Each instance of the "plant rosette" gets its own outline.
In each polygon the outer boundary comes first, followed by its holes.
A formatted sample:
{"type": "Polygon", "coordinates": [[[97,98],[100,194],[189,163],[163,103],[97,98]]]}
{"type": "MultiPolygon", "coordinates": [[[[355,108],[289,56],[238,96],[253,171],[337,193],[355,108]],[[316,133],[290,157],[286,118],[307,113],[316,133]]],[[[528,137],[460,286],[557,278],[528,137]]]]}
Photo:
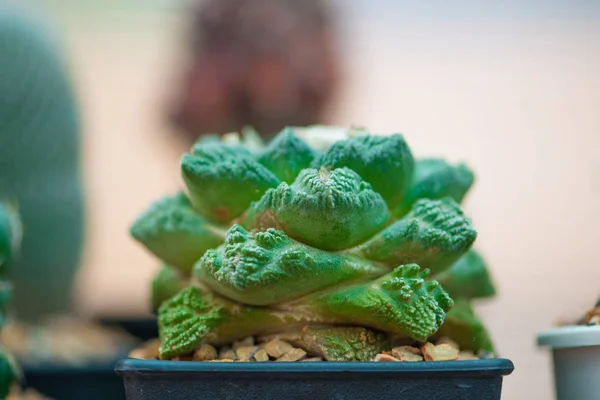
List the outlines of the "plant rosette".
{"type": "MultiPolygon", "coordinates": [[[[131,235],[164,264],[152,283],[152,306],[158,310],[159,340],[150,344],[161,361],[147,360],[149,368],[184,368],[181,359],[206,366],[206,361],[263,361],[295,362],[313,358],[331,366],[350,361],[380,365],[382,361],[415,365],[438,365],[427,367],[411,367],[422,375],[427,368],[457,377],[466,365],[471,372],[494,362],[475,358],[495,353],[491,338],[472,308],[473,301],[496,294],[485,261],[473,246],[478,233],[459,205],[474,182],[473,172],[464,164],[454,165],[438,158],[415,159],[402,134],[379,136],[358,128],[286,128],[267,145],[246,145],[246,138],[222,140],[212,137],[199,140],[181,159],[181,173],[188,191],[158,199],[131,226],[131,235]],[[258,340],[276,334],[282,354],[266,351],[272,340],[258,340]],[[330,143],[317,139],[315,132],[326,136],[329,129],[341,139],[330,143]],[[232,348],[247,338],[252,338],[242,355],[232,348]],[[228,349],[237,354],[229,357],[217,357],[228,349]]],[[[503,375],[513,370],[509,360],[496,360],[496,374],[488,374],[498,389],[503,375]]],[[[122,375],[142,364],[121,364],[122,375]]],[[[135,400],[135,389],[127,388],[128,397],[135,400]]],[[[132,356],[145,358],[142,348],[132,356]]],[[[232,367],[216,367],[214,362],[209,370],[232,367]]]]}

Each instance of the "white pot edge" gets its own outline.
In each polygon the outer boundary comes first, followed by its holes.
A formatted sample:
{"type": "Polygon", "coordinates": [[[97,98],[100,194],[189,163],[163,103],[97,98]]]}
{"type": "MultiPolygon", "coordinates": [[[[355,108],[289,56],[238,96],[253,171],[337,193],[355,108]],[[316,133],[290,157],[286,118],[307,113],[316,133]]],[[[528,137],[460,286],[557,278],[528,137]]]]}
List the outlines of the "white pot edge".
{"type": "Polygon", "coordinates": [[[600,346],[600,325],[589,326],[583,325],[577,326],[564,326],[544,331],[538,334],[537,341],[538,346],[543,347],[548,347],[552,349],[563,349],[581,347],[600,346]]]}

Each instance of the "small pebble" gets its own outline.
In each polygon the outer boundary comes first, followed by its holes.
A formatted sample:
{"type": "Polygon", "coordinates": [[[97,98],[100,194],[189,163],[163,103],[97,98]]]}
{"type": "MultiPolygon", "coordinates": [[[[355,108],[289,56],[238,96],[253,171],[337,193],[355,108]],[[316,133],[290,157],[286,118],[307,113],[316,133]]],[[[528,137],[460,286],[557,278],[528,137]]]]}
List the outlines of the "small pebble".
{"type": "Polygon", "coordinates": [[[448,344],[434,345],[428,342],[422,348],[422,353],[426,361],[445,361],[456,360],[458,357],[459,351],[448,344]]]}
{"type": "Polygon", "coordinates": [[[258,347],[252,345],[250,346],[246,346],[238,347],[236,350],[236,355],[239,360],[244,361],[249,361],[255,354],[258,350],[258,347]]]}
{"type": "Polygon", "coordinates": [[[584,323],[582,324],[592,325],[596,325],[600,323],[600,309],[599,307],[595,307],[587,312],[584,319],[584,323]]]}
{"type": "Polygon", "coordinates": [[[148,359],[155,359],[159,358],[159,351],[161,343],[160,339],[155,339],[148,341],[144,346],[148,359]]]}
{"type": "Polygon", "coordinates": [[[219,359],[232,359],[232,360],[237,358],[237,356],[234,350],[233,350],[229,347],[223,347],[219,353],[219,359]]]}
{"type": "Polygon", "coordinates": [[[204,344],[194,353],[193,358],[194,361],[211,361],[217,358],[217,351],[212,345],[208,344],[204,344]]]}
{"type": "Polygon", "coordinates": [[[305,357],[307,353],[303,350],[298,348],[293,348],[287,352],[280,357],[275,360],[278,362],[290,362],[297,361],[305,357]]]}
{"type": "Polygon", "coordinates": [[[379,362],[399,362],[400,360],[388,354],[384,354],[382,353],[376,355],[374,361],[379,362]]]}
{"type": "Polygon", "coordinates": [[[495,358],[495,354],[493,352],[482,350],[480,350],[477,354],[477,356],[481,359],[486,359],[495,358]]]}
{"type": "Polygon", "coordinates": [[[289,352],[289,351],[293,349],[293,346],[286,342],[278,339],[274,339],[270,341],[265,345],[265,350],[271,357],[278,358],[289,352]]]}
{"type": "Polygon", "coordinates": [[[396,358],[400,361],[409,362],[414,362],[423,361],[423,358],[419,349],[415,348],[411,346],[400,346],[392,349],[391,355],[396,358]]]}
{"type": "Polygon", "coordinates": [[[446,344],[456,349],[460,349],[459,345],[456,342],[449,338],[444,336],[445,337],[441,337],[436,343],[436,345],[446,344]]]}
{"type": "Polygon", "coordinates": [[[409,352],[416,355],[420,355],[422,354],[420,349],[416,347],[410,346],[399,346],[392,349],[392,354],[395,349],[402,351],[404,351],[409,352]]]}
{"type": "Polygon", "coordinates": [[[148,358],[147,357],[146,350],[142,348],[136,348],[138,349],[134,349],[129,353],[128,357],[130,358],[139,359],[143,360],[148,358]]]}
{"type": "Polygon", "coordinates": [[[258,362],[264,362],[269,361],[269,356],[265,350],[263,349],[259,349],[254,355],[254,359],[258,362]]]}

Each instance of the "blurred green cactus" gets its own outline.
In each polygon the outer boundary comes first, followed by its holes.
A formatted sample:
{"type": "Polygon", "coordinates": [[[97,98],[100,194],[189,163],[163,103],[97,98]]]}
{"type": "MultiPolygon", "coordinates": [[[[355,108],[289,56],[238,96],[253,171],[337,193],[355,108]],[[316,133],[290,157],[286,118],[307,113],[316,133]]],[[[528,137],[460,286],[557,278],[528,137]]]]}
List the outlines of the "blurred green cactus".
{"type": "Polygon", "coordinates": [[[20,255],[9,270],[9,276],[15,284],[15,305],[22,320],[37,320],[47,315],[70,311],[72,289],[82,247],[84,214],[79,161],[79,118],[67,67],[61,58],[60,47],[52,31],[43,20],[36,18],[31,10],[18,2],[0,4],[0,197],[17,201],[25,232],[20,255]]]}
{"type": "Polygon", "coordinates": [[[485,265],[471,248],[478,234],[459,206],[474,178],[466,166],[452,167],[443,160],[429,161],[415,160],[402,135],[377,136],[352,128],[346,138],[318,150],[300,137],[301,129],[287,128],[262,149],[250,151],[239,141],[200,140],[182,159],[181,166],[190,199],[182,192],[173,198],[160,200],[139,217],[130,230],[134,238],[172,267],[162,270],[153,283],[153,299],[163,299],[159,309],[159,328],[162,341],[161,358],[168,359],[191,352],[205,342],[216,344],[234,341],[249,335],[267,334],[308,325],[342,326],[301,338],[321,347],[334,346],[323,353],[340,360],[366,359],[378,347],[367,341],[355,348],[349,344],[359,342],[349,336],[366,329],[400,338],[425,341],[441,332],[464,343],[473,334],[468,348],[491,350],[488,333],[471,310],[469,299],[491,295],[495,292],[485,265]],[[186,276],[189,287],[173,294],[186,276]],[[341,328],[339,341],[324,340],[341,328]],[[449,293],[460,303],[457,310],[449,293]],[[165,301],[166,293],[175,295],[165,301]]]}

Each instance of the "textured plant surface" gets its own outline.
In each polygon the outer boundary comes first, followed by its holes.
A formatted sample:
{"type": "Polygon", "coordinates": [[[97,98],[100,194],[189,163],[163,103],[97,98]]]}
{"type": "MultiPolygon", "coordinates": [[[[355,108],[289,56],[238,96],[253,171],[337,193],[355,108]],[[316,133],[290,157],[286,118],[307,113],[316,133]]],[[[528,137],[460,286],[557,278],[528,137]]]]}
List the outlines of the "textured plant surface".
{"type": "Polygon", "coordinates": [[[156,201],[131,227],[132,235],[166,264],[153,281],[153,306],[158,308],[162,358],[167,359],[191,353],[203,343],[228,343],[250,335],[269,334],[286,331],[290,341],[319,347],[329,360],[370,360],[388,341],[400,338],[422,342],[441,333],[460,342],[465,348],[491,350],[490,338],[470,307],[470,300],[495,294],[484,260],[471,248],[478,234],[459,206],[475,178],[466,165],[452,165],[441,159],[415,159],[402,135],[375,136],[360,128],[344,129],[321,127],[286,128],[266,146],[247,133],[243,139],[210,137],[199,140],[181,160],[181,172],[188,190],[156,201]],[[343,136],[338,142],[309,144],[316,133],[343,136]],[[307,330],[306,326],[320,326],[320,330],[307,330]],[[289,331],[305,328],[301,333],[289,331]]]}

